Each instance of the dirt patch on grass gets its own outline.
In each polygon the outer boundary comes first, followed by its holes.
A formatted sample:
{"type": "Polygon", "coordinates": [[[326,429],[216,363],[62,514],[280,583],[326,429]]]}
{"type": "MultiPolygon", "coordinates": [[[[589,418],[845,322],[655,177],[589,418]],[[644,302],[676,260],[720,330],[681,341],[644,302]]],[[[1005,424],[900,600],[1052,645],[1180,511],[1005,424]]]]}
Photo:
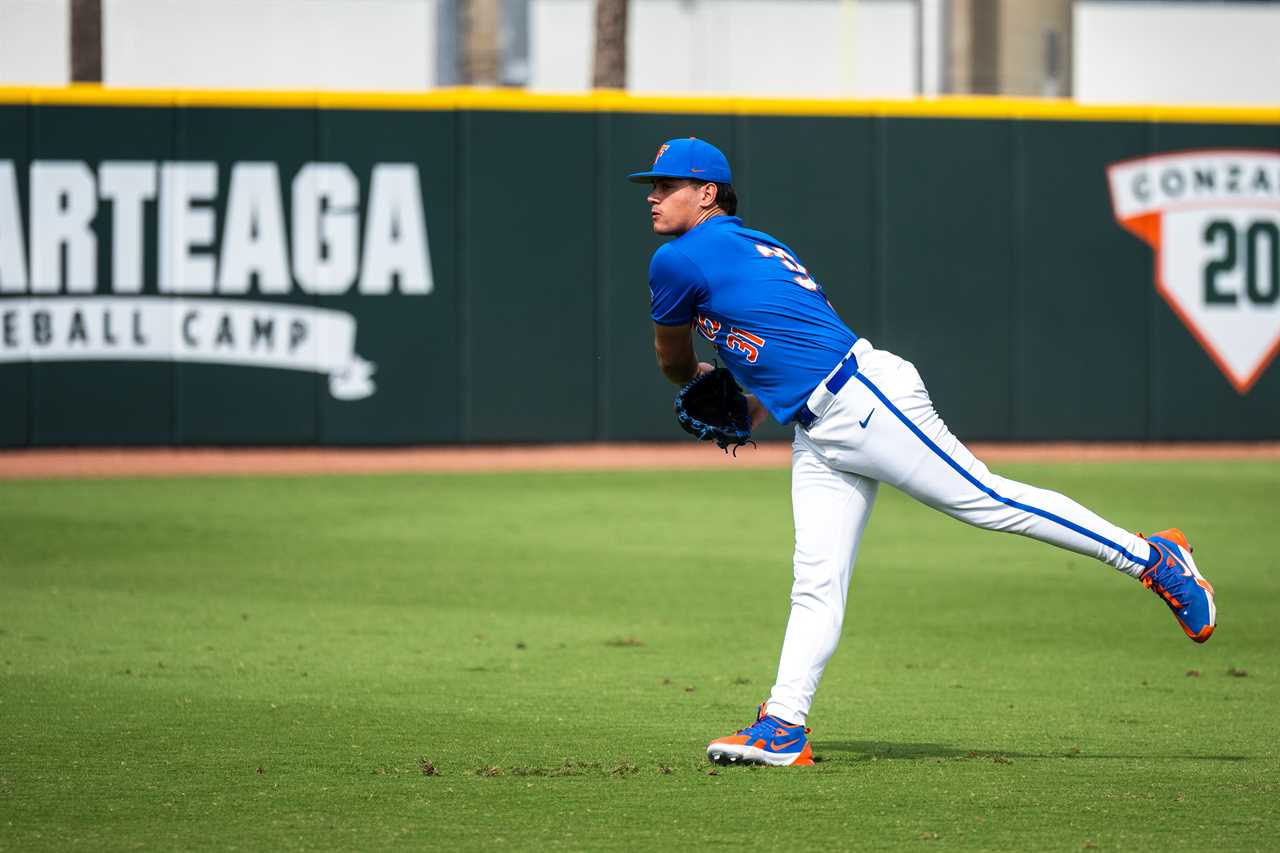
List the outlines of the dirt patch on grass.
{"type": "MultiPolygon", "coordinates": [[[[148,448],[68,449],[25,449],[0,451],[0,479],[80,478],[223,475],[288,475],[365,473],[608,470],[669,468],[784,468],[790,465],[791,448],[788,442],[768,442],[741,449],[736,458],[707,444],[683,443],[585,444],[521,446],[461,446],[373,449],[279,448],[208,449],[148,448]]],[[[990,463],[1055,461],[1098,462],[1197,459],[1280,459],[1280,442],[1255,443],[1101,444],[1093,443],[971,444],[976,456],[990,463]]]]}

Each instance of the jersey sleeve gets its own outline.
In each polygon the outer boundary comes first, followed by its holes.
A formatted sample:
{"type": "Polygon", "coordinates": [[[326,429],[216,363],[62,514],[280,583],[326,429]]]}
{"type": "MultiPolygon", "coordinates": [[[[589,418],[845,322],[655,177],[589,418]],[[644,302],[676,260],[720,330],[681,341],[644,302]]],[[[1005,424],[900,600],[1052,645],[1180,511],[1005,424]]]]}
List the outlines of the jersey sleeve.
{"type": "Polygon", "coordinates": [[[655,253],[650,264],[649,277],[651,300],[651,316],[654,322],[663,325],[687,325],[692,322],[699,298],[705,291],[705,280],[693,262],[672,245],[668,244],[659,248],[655,253]]]}

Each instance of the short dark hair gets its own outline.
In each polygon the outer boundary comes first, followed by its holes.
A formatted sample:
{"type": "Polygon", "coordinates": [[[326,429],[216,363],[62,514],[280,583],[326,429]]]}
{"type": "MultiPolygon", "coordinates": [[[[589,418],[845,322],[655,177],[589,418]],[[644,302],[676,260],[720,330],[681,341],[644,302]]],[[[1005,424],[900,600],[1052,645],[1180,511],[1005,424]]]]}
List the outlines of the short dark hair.
{"type": "Polygon", "coordinates": [[[727,214],[731,216],[736,215],[738,204],[738,199],[735,191],[732,185],[727,183],[713,183],[717,189],[716,202],[719,207],[727,214]]]}
{"type": "MultiPolygon", "coordinates": [[[[717,189],[716,198],[716,205],[728,215],[736,215],[738,204],[736,192],[730,183],[710,182],[717,189]]],[[[685,179],[688,185],[696,187],[704,186],[707,182],[699,181],[695,179],[685,179]]]]}

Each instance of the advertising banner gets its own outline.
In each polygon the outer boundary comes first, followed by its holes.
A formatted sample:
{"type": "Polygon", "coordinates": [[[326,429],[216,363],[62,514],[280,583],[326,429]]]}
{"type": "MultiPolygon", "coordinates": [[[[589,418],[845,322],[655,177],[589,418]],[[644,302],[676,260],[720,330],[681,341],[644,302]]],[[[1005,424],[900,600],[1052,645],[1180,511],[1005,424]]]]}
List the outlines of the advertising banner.
{"type": "MultiPolygon", "coordinates": [[[[0,446],[317,444],[338,445],[684,439],[671,417],[671,388],[654,367],[646,273],[660,238],[651,233],[644,188],[624,181],[668,138],[697,135],[729,155],[744,221],[785,241],[854,331],[916,363],[953,431],[967,440],[1225,440],[1280,439],[1280,134],[1280,114],[1084,114],[1070,104],[994,113],[990,103],[873,105],[523,96],[365,98],[339,104],[249,96],[132,97],[104,92],[89,97],[0,94],[0,446]]],[[[791,427],[774,424],[759,437],[785,440],[791,427]]]]}

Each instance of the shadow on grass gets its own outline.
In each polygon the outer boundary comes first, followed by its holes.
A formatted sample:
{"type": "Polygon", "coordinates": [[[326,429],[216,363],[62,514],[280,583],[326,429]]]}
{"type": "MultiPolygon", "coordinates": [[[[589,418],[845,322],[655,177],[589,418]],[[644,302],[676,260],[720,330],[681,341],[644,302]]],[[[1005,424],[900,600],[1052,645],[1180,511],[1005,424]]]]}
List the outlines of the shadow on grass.
{"type": "Polygon", "coordinates": [[[984,760],[999,763],[1008,763],[1015,759],[1136,760],[1157,758],[1162,759],[1241,762],[1251,760],[1250,756],[1233,755],[1155,754],[1129,754],[1092,752],[1072,748],[1058,752],[1045,752],[1033,753],[999,749],[958,747],[934,743],[900,743],[877,741],[832,741],[822,740],[813,744],[816,760],[830,760],[838,755],[841,760],[852,759],[856,761],[953,759],[984,760]]]}

